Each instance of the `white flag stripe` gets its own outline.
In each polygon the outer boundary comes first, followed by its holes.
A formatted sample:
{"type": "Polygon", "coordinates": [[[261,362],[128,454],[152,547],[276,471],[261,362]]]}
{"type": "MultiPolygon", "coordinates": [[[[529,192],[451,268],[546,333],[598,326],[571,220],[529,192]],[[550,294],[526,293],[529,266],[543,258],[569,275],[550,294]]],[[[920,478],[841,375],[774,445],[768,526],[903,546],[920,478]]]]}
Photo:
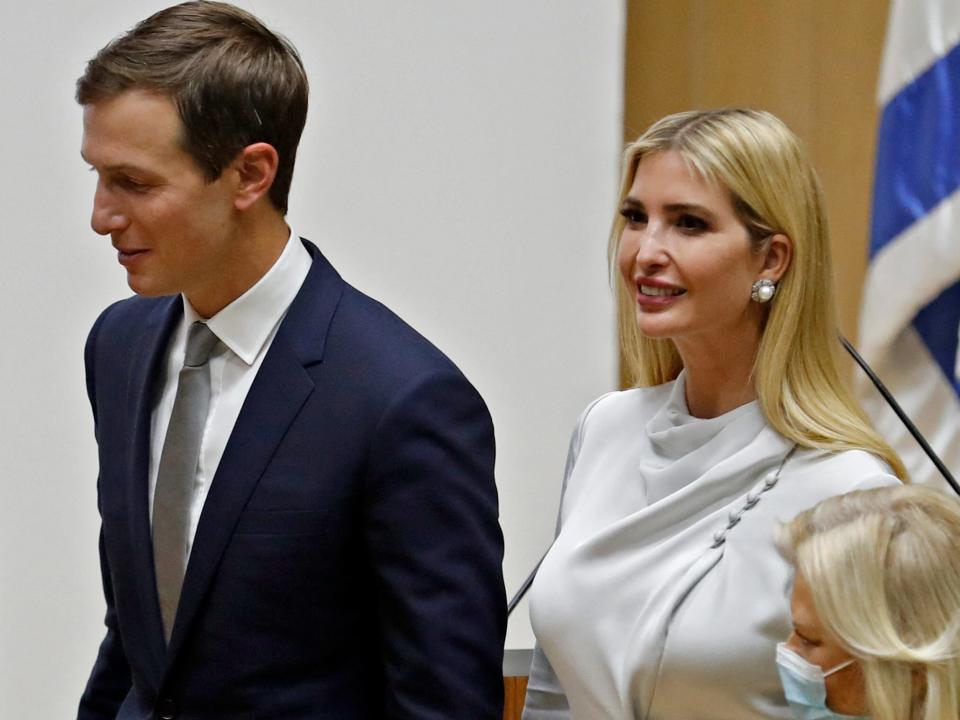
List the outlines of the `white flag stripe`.
{"type": "Polygon", "coordinates": [[[887,245],[876,255],[871,263],[863,291],[860,332],[858,342],[861,353],[870,364],[876,362],[901,331],[911,323],[917,312],[925,306],[960,277],[960,228],[957,223],[960,212],[960,191],[941,203],[887,245]]]}
{"type": "MultiPolygon", "coordinates": [[[[917,332],[911,324],[898,336],[883,359],[872,365],[882,379],[943,461],[955,476],[960,472],[960,445],[957,435],[960,424],[960,405],[953,387],[949,384],[917,332]]],[[[906,465],[910,478],[917,483],[934,485],[946,488],[945,482],[933,464],[864,374],[858,372],[856,384],[861,403],[878,431],[892,446],[906,465]]]]}
{"type": "Polygon", "coordinates": [[[878,100],[881,108],[906,85],[913,80],[960,41],[960,0],[947,0],[943,2],[925,2],[921,0],[892,0],[889,17],[886,44],[881,66],[878,87],[878,100]]]}

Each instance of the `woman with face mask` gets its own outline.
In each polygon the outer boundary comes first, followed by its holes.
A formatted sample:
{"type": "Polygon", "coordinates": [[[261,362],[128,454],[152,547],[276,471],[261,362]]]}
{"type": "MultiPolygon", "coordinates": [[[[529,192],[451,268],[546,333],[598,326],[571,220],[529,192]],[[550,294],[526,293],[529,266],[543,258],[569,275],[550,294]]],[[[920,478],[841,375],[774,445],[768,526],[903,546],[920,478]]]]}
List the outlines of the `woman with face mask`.
{"type": "Polygon", "coordinates": [[[899,487],[856,492],[823,501],[784,526],[779,540],[783,553],[797,567],[791,605],[793,629],[787,641],[777,647],[777,663],[787,699],[800,719],[811,720],[868,716],[874,720],[957,720],[960,712],[960,501],[931,488],[899,487]]]}
{"type": "Polygon", "coordinates": [[[531,590],[531,619],[537,639],[524,716],[525,720],[751,720],[791,717],[772,658],[789,629],[790,568],[775,546],[776,527],[827,497],[857,489],[896,484],[905,475],[901,461],[874,431],[852,397],[841,372],[825,211],[817,179],[794,134],[771,114],[742,108],[674,114],[657,122],[626,149],[617,216],[611,233],[610,256],[620,300],[620,333],[625,368],[637,388],[605,395],[586,408],[574,431],[564,481],[557,536],[531,590]]]}

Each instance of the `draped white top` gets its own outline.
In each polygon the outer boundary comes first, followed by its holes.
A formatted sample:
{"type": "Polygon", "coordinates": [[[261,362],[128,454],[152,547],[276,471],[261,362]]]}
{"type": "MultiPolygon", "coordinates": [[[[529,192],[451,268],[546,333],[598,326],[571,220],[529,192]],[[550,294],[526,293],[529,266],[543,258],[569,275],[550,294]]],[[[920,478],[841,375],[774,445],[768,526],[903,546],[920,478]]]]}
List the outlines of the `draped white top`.
{"type": "Polygon", "coordinates": [[[861,450],[837,453],[797,448],[767,425],[756,401],[713,419],[696,419],[687,412],[682,374],[674,383],[604,395],[584,411],[573,435],[564,483],[558,534],[531,590],[531,618],[538,642],[528,688],[524,720],[742,720],[789,717],[775,667],[775,644],[788,636],[790,569],[773,545],[777,525],[829,495],[899,482],[882,461],[861,450]]]}

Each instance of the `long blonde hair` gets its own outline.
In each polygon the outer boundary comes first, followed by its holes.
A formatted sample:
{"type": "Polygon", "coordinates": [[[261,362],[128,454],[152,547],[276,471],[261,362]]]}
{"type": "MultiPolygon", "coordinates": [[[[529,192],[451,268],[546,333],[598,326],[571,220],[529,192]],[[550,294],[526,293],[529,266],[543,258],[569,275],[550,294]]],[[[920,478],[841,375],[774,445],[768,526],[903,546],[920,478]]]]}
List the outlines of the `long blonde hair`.
{"type": "MultiPolygon", "coordinates": [[[[753,372],[754,388],[766,419],[777,432],[802,446],[834,451],[863,449],[883,459],[902,480],[907,481],[906,470],[898,456],[875,431],[854,398],[841,372],[828,227],[819,182],[795,135],[774,115],[761,111],[733,108],[679,113],[660,119],[624,151],[619,198],[621,204],[629,192],[639,163],[644,156],[669,150],[679,153],[691,170],[729,190],[737,214],[749,233],[755,251],[762,251],[771,235],[781,233],[793,240],[793,260],[780,282],[775,300],[771,302],[753,372]]],[[[646,338],[638,331],[631,294],[616,267],[616,255],[626,219],[617,214],[609,243],[610,265],[618,296],[618,317],[625,373],[631,383],[642,386],[656,385],[675,379],[683,367],[673,340],[646,338]]]]}
{"type": "Polygon", "coordinates": [[[960,501],[930,487],[902,486],[860,491],[826,499],[781,528],[778,544],[806,581],[822,625],[858,660],[865,679],[866,698],[872,720],[956,720],[960,713],[960,501]]]}

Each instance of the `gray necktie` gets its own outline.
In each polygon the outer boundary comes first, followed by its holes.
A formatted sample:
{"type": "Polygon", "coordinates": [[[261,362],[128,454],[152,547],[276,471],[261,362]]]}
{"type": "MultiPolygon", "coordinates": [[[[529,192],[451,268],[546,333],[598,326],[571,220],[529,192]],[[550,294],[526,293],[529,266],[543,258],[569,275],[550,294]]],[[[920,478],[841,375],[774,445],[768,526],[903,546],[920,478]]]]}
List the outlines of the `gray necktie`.
{"type": "Polygon", "coordinates": [[[194,322],[189,329],[184,364],[180,373],[176,395],[160,459],[153,502],[153,543],[155,571],[165,639],[169,643],[186,567],[190,509],[201,442],[210,400],[210,377],[208,359],[219,339],[203,322],[194,322]]]}

